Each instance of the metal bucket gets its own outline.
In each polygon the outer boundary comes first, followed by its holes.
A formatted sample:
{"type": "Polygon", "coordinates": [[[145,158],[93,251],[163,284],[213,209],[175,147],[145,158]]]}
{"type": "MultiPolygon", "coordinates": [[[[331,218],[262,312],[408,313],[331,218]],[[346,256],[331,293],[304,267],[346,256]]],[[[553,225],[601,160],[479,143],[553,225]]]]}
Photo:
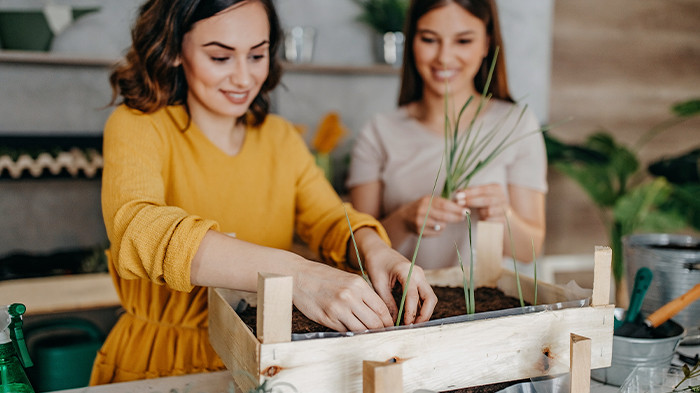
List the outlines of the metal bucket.
{"type": "MultiPolygon", "coordinates": [[[[654,277],[645,297],[642,307],[642,312],[648,315],[670,301],[682,295],[700,282],[700,238],[691,236],[666,234],[640,234],[623,237],[624,257],[624,262],[627,269],[626,274],[628,282],[633,282],[636,271],[642,267],[647,267],[652,270],[654,277]]],[[[672,318],[687,329],[700,326],[700,302],[694,302],[672,318]]]]}
{"type": "MultiPolygon", "coordinates": [[[[663,338],[633,338],[617,336],[613,336],[612,360],[611,367],[591,370],[591,377],[597,381],[608,384],[619,386],[623,383],[636,366],[649,367],[668,367],[672,361],[677,347],[686,330],[672,319],[655,329],[663,329],[663,338]]],[[[624,320],[624,308],[615,308],[615,319],[624,320]]]]}

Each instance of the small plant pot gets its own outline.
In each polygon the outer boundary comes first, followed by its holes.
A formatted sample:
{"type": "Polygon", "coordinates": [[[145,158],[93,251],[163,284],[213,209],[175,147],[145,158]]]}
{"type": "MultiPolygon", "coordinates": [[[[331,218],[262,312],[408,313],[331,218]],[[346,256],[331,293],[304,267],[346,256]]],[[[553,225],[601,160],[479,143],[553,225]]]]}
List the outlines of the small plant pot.
{"type": "MultiPolygon", "coordinates": [[[[613,335],[612,358],[610,367],[591,370],[591,377],[600,382],[617,386],[621,386],[626,379],[636,367],[666,368],[671,365],[676,349],[685,333],[685,328],[672,320],[669,320],[656,329],[662,329],[664,334],[657,338],[635,338],[613,335]]],[[[624,308],[615,308],[615,319],[622,320],[624,316],[624,308]]]]}
{"type": "MultiPolygon", "coordinates": [[[[693,236],[657,233],[659,234],[639,234],[623,237],[624,256],[627,278],[632,283],[634,273],[640,268],[647,267],[652,270],[654,277],[648,290],[641,310],[644,314],[649,314],[689,290],[700,281],[700,238],[693,236]]],[[[700,326],[700,302],[694,302],[674,316],[674,320],[687,329],[700,326]]]]}
{"type": "MultiPolygon", "coordinates": [[[[7,50],[13,50],[36,51],[45,52],[50,50],[52,42],[54,38],[54,34],[43,10],[41,9],[2,9],[0,12],[0,44],[2,49],[7,50]]],[[[85,15],[98,11],[100,7],[83,7],[81,8],[71,8],[71,15],[73,21],[85,15]]]]}

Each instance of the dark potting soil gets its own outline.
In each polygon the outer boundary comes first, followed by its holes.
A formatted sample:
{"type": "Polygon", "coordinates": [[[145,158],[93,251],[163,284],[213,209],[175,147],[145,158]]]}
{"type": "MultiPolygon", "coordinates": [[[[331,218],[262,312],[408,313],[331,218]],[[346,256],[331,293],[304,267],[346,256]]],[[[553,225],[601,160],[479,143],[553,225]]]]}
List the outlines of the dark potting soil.
{"type": "MultiPolygon", "coordinates": [[[[433,320],[456,316],[465,314],[465,303],[464,292],[462,288],[432,287],[438,298],[438,302],[431,318],[433,320]]],[[[487,287],[476,288],[475,295],[476,313],[521,307],[519,299],[506,295],[499,289],[487,287]]],[[[294,307],[292,314],[292,333],[332,332],[332,330],[309,319],[294,307]]],[[[489,393],[499,391],[517,383],[524,382],[524,380],[500,383],[454,390],[442,393],[489,393]]],[[[254,306],[239,313],[239,317],[252,331],[255,336],[257,310],[254,306]]],[[[400,287],[396,287],[393,293],[398,305],[402,294],[400,287]]]]}

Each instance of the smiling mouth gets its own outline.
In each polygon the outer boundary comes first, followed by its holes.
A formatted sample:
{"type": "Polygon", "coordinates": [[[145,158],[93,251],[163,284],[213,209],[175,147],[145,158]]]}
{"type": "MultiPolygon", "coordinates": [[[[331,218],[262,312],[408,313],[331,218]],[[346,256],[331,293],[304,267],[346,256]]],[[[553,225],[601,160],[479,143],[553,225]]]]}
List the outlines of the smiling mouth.
{"type": "Polygon", "coordinates": [[[243,104],[247,102],[247,97],[248,99],[249,92],[241,92],[243,93],[238,92],[222,91],[229,101],[235,104],[243,104]]]}
{"type": "Polygon", "coordinates": [[[439,70],[434,70],[433,73],[434,77],[438,80],[448,80],[452,78],[457,74],[457,70],[446,70],[443,69],[439,70]]]}

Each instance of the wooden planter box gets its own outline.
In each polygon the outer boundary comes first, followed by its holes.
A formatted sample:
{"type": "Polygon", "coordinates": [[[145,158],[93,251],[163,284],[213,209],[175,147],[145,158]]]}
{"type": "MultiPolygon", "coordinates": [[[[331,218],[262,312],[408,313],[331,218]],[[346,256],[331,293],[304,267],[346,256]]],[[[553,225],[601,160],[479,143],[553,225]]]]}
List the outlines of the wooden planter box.
{"type": "MultiPolygon", "coordinates": [[[[279,312],[272,309],[280,303],[261,299],[258,309],[258,335],[265,339],[257,339],[233,310],[241,298],[255,305],[256,294],[215,288],[209,290],[209,327],[211,343],[233,375],[239,387],[246,391],[254,386],[241,371],[249,373],[261,382],[269,378],[294,385],[300,393],[354,393],[363,391],[363,361],[379,362],[398,361],[402,365],[403,391],[412,392],[418,389],[441,391],[541,376],[568,373],[570,368],[570,335],[575,334],[590,339],[590,368],[608,367],[611,363],[614,316],[614,305],[609,304],[611,251],[606,247],[596,247],[593,294],[589,305],[432,326],[374,332],[352,336],[291,341],[291,295],[279,312]],[[267,327],[260,313],[269,307],[266,315],[267,327]],[[269,320],[279,317],[281,312],[282,318],[272,325],[269,320]]],[[[501,242],[494,241],[489,244],[477,244],[478,262],[475,272],[477,286],[495,286],[509,295],[517,297],[515,275],[510,271],[501,269],[501,242]]],[[[461,269],[456,268],[426,272],[431,285],[462,286],[461,269]]],[[[538,304],[552,304],[569,300],[561,287],[538,282],[538,304]]],[[[529,302],[533,301],[534,283],[531,278],[520,276],[523,296],[529,302]]],[[[498,239],[501,226],[491,227],[479,223],[480,239],[493,237],[485,236],[488,230],[498,239]]],[[[271,298],[282,286],[277,284],[257,290],[262,298],[271,298]]]]}

